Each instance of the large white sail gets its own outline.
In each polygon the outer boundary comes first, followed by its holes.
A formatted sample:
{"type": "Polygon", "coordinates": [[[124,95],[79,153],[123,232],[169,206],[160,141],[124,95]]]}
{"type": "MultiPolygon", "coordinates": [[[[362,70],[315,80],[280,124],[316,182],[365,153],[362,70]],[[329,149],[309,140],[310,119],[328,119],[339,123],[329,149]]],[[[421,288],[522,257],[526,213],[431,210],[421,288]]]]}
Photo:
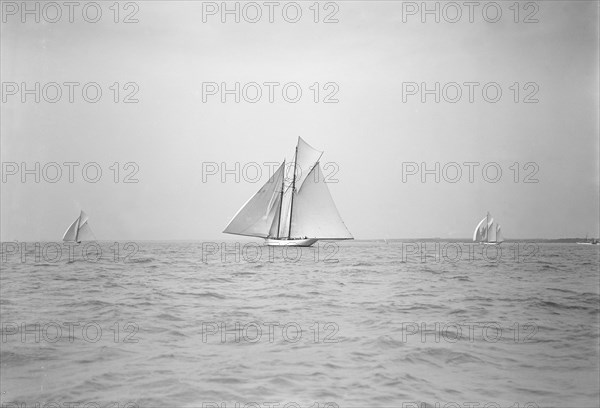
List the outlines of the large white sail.
{"type": "Polygon", "coordinates": [[[265,185],[253,196],[247,201],[233,218],[223,232],[233,234],[266,238],[269,234],[272,224],[273,218],[276,215],[279,202],[276,196],[280,194],[284,169],[283,163],[265,185]]]}
{"type": "Polygon", "coordinates": [[[484,217],[479,223],[476,228],[474,232],[473,239],[473,241],[477,242],[480,241],[485,241],[487,238],[487,217],[484,217]]]}
{"type": "Polygon", "coordinates": [[[294,200],[291,234],[292,237],[303,237],[325,239],[353,239],[353,237],[345,225],[338,211],[325,181],[318,162],[309,173],[305,179],[294,200]]]}
{"type": "Polygon", "coordinates": [[[79,216],[69,227],[63,236],[63,241],[74,241],[78,242],[95,240],[95,237],[88,222],[89,217],[85,212],[81,211],[79,216]]]}
{"type": "Polygon", "coordinates": [[[75,241],[76,239],[77,232],[79,220],[79,216],[69,227],[65,232],[63,236],[63,241],[75,241]]]}
{"type": "MultiPolygon", "coordinates": [[[[310,173],[313,169],[324,152],[315,149],[299,137],[296,149],[294,155],[294,162],[288,166],[287,170],[286,185],[283,196],[282,212],[279,233],[279,237],[292,237],[290,229],[290,219],[295,217],[295,210],[297,193],[310,173]],[[296,177],[294,182],[294,168],[296,177]],[[294,212],[293,216],[291,217],[292,212],[294,212]]],[[[271,237],[276,237],[276,234],[271,234],[271,237]]]]}

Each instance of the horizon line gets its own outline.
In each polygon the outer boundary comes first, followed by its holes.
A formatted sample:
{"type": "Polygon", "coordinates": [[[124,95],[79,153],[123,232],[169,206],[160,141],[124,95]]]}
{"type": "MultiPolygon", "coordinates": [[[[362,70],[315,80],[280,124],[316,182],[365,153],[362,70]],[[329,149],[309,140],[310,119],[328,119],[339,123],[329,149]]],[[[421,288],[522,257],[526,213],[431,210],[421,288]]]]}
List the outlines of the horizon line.
{"type": "MultiPolygon", "coordinates": [[[[259,239],[264,239],[259,237],[255,238],[249,237],[237,240],[233,239],[205,239],[201,238],[151,239],[97,239],[83,242],[172,242],[213,242],[217,241],[222,242],[228,241],[233,242],[237,241],[252,242],[259,239]]],[[[376,241],[443,241],[476,242],[469,238],[464,238],[419,237],[420,238],[362,238],[347,240],[317,239],[320,241],[328,242],[347,241],[365,242],[376,241]]],[[[589,240],[600,239],[592,236],[593,237],[571,237],[549,238],[505,238],[503,242],[536,241],[582,240],[589,240]]],[[[11,240],[0,240],[0,243],[17,242],[33,243],[38,242],[73,242],[75,241],[49,240],[24,240],[15,239],[11,240]]]]}

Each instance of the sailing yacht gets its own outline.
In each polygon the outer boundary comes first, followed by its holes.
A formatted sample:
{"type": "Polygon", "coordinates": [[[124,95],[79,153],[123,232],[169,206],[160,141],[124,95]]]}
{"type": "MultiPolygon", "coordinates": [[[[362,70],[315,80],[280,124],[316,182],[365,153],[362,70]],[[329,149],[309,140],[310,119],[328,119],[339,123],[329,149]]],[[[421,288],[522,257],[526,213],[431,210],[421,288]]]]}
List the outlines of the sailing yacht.
{"type": "Polygon", "coordinates": [[[593,238],[592,237],[591,242],[588,237],[588,234],[586,234],[586,237],[584,242],[577,242],[577,244],[586,245],[598,245],[599,243],[599,241],[597,239],[593,238]]]}
{"type": "Polygon", "coordinates": [[[63,241],[74,241],[78,243],[82,241],[88,241],[95,240],[94,234],[93,234],[88,222],[89,217],[82,210],[79,216],[69,227],[66,231],[63,236],[63,241]]]}
{"type": "Polygon", "coordinates": [[[492,217],[489,212],[488,212],[485,218],[482,219],[477,226],[474,232],[473,239],[474,242],[478,242],[489,245],[498,245],[504,241],[502,234],[500,225],[496,223],[492,217]]]}
{"type": "Polygon", "coordinates": [[[353,238],[341,218],[325,181],[319,161],[324,152],[314,149],[299,136],[295,151],[292,174],[286,174],[286,161],[284,160],[277,170],[262,188],[243,205],[227,226],[223,233],[264,238],[267,246],[296,246],[309,247],[319,240],[348,240],[353,238]]]}

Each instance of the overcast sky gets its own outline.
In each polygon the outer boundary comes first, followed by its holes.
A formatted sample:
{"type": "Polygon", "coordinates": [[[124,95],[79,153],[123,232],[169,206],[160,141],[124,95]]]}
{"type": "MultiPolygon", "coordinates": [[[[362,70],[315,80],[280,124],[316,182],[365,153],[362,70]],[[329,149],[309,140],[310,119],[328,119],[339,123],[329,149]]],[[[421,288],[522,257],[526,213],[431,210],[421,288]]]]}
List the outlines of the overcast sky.
{"type": "MultiPolygon", "coordinates": [[[[301,2],[302,16],[298,24],[284,21],[281,6],[274,11],[274,23],[269,23],[266,6],[260,22],[221,22],[221,14],[202,16],[203,2],[138,1],[137,23],[114,23],[110,3],[102,3],[102,18],[96,23],[86,22],[77,8],[71,24],[65,7],[61,21],[35,23],[31,16],[22,24],[20,10],[4,9],[1,36],[1,74],[4,85],[1,112],[1,158],[4,163],[1,204],[2,240],[58,240],[83,208],[98,240],[232,239],[221,232],[237,210],[268,178],[268,167],[263,167],[262,183],[209,176],[203,183],[203,163],[247,164],[279,161],[292,154],[298,135],[324,153],[322,163],[333,162],[338,170],[329,186],[342,218],[355,238],[468,237],[487,210],[500,222],[506,238],[550,238],[599,235],[598,2],[536,2],[540,10],[520,8],[518,24],[508,2],[501,2],[502,15],[498,23],[486,22],[479,6],[470,23],[466,6],[461,21],[448,23],[455,10],[446,9],[439,22],[404,13],[401,1],[338,2],[337,23],[314,23],[311,2],[301,2]],[[262,85],[263,97],[258,103],[221,101],[220,94],[203,96],[203,83],[296,82],[303,91],[299,103],[286,102],[276,87],[273,104],[268,102],[268,88],[262,85]],[[22,104],[20,88],[14,96],[9,82],[26,85],[73,82],[98,82],[103,96],[97,104],[84,101],[79,85],[70,104],[66,85],[58,103],[34,102],[32,95],[22,104]],[[80,162],[70,184],[65,165],[59,182],[35,181],[32,174],[22,183],[9,164],[80,162]],[[465,165],[459,182],[435,181],[432,174],[422,183],[419,175],[403,174],[411,162],[443,167],[448,163],[478,162],[472,184],[465,165]],[[408,82],[434,84],[461,83],[462,98],[456,103],[434,101],[434,95],[403,95],[408,82]],[[83,164],[96,161],[104,172],[98,183],[85,182],[80,172],[83,164]],[[487,102],[481,94],[484,83],[496,82],[503,93],[498,103],[487,102]],[[481,167],[495,161],[504,172],[496,184],[483,179],[481,167]],[[123,183],[127,162],[136,162],[138,183],[123,183]],[[123,104],[122,99],[135,88],[122,89],[126,82],[136,82],[138,103],[123,104]],[[336,103],[322,103],[335,86],[323,89],[328,81],[337,84],[336,103]],[[471,104],[465,82],[479,82],[471,104]],[[319,103],[314,103],[311,85],[320,83],[319,103]],[[120,163],[119,183],[114,182],[113,162],[120,163]],[[120,84],[119,104],[113,101],[115,81],[120,84]],[[531,12],[537,23],[521,22],[531,12]],[[515,82],[519,84],[518,104],[515,100],[515,82]],[[521,169],[515,182],[515,161],[521,169]],[[527,174],[538,183],[524,183],[527,174]],[[522,103],[528,97],[538,103],[522,103]]],[[[337,10],[320,8],[319,21],[337,10]]],[[[135,10],[121,8],[119,20],[135,10]]],[[[456,88],[447,87],[447,98],[454,98],[456,88]]],[[[47,98],[54,98],[54,90],[47,86],[47,98]]],[[[54,10],[47,9],[46,17],[53,19],[54,10]]]]}

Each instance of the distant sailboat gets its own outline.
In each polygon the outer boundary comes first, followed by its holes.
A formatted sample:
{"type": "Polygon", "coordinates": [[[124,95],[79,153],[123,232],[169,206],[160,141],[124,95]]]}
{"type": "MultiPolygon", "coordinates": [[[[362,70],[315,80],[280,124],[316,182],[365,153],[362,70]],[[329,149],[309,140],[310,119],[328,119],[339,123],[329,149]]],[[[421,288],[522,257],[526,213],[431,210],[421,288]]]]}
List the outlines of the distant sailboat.
{"type": "Polygon", "coordinates": [[[323,153],[313,148],[299,137],[295,152],[292,177],[285,176],[285,160],[264,186],[242,206],[225,229],[223,233],[264,238],[268,246],[310,246],[319,240],[344,240],[353,239],[339,214],[323,176],[319,161],[323,153]]]}
{"type": "Polygon", "coordinates": [[[89,217],[82,210],[79,216],[69,227],[66,231],[63,236],[63,241],[74,241],[78,243],[82,241],[88,241],[95,240],[94,234],[93,234],[88,222],[89,217]]]}
{"type": "Polygon", "coordinates": [[[502,243],[504,239],[502,235],[501,228],[499,224],[495,223],[489,212],[488,212],[485,218],[483,218],[477,226],[474,232],[473,239],[474,242],[479,242],[484,244],[495,245],[502,243]]]}
{"type": "Polygon", "coordinates": [[[589,241],[588,234],[586,234],[586,237],[584,242],[577,242],[577,244],[586,245],[598,245],[598,240],[594,238],[592,238],[590,242],[590,239],[589,241]]]}

